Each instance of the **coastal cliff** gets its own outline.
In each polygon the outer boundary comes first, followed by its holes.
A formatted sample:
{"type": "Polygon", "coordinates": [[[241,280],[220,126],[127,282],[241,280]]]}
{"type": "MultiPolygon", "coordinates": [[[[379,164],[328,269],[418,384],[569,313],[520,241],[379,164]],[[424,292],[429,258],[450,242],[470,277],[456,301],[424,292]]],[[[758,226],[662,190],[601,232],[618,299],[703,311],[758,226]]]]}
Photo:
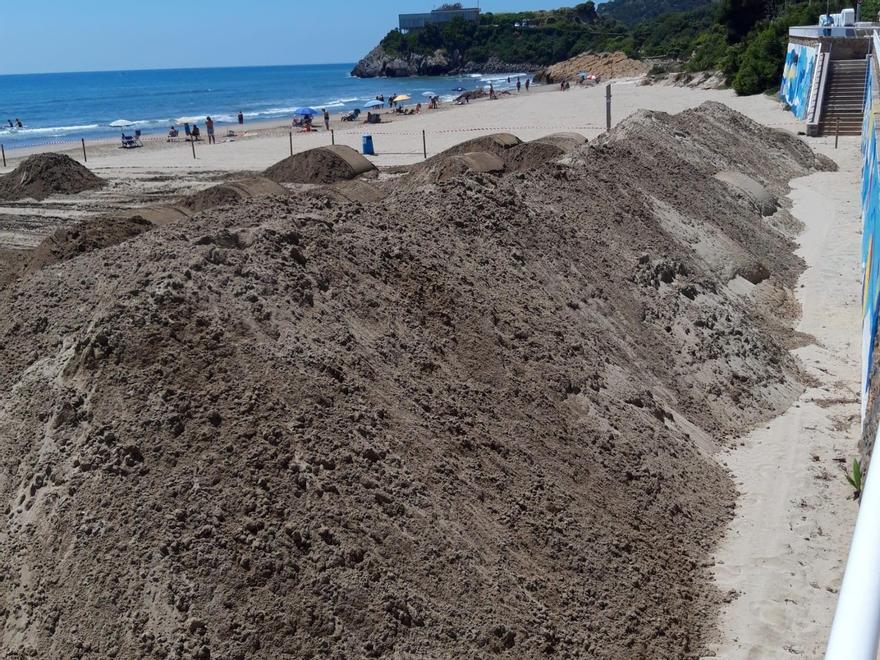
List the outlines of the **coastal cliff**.
{"type": "Polygon", "coordinates": [[[352,76],[363,78],[380,77],[395,77],[449,75],[477,73],[517,73],[535,71],[540,67],[536,64],[503,62],[495,56],[484,62],[467,61],[459,51],[448,52],[444,49],[438,49],[431,54],[410,53],[406,55],[394,55],[389,53],[380,45],[373,49],[369,54],[359,61],[351,72],[352,76]]]}

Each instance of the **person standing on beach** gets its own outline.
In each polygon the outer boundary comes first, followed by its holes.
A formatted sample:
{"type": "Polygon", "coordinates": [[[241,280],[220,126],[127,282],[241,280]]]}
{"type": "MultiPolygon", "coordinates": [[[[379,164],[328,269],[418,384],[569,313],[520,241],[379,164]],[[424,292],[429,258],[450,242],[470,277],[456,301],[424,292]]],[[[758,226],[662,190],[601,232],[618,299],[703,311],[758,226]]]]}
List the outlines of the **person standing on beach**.
{"type": "Polygon", "coordinates": [[[325,128],[326,132],[330,130],[330,115],[326,109],[326,108],[322,110],[325,128]]]}
{"type": "Polygon", "coordinates": [[[530,78],[527,78],[526,82],[525,83],[525,88],[528,93],[530,86],[530,78]]]}
{"type": "Polygon", "coordinates": [[[206,127],[208,138],[208,144],[216,144],[214,132],[214,121],[209,115],[206,119],[206,127]]]}
{"type": "Polygon", "coordinates": [[[521,90],[521,83],[519,79],[517,79],[516,86],[516,87],[518,94],[521,90]]]}
{"type": "Polygon", "coordinates": [[[191,137],[191,127],[189,123],[190,122],[185,122],[184,127],[186,139],[189,140],[191,137]]]}
{"type": "Polygon", "coordinates": [[[244,121],[244,117],[242,111],[239,111],[237,117],[239,125],[243,125],[244,121]]]}

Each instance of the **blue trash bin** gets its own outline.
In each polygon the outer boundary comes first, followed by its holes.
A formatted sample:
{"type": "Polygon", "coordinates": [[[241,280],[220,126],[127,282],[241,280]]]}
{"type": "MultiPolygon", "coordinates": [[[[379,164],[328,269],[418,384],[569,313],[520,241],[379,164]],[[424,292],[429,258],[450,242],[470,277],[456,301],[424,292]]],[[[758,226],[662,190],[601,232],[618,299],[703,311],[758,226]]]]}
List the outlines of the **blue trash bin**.
{"type": "Polygon", "coordinates": [[[365,155],[375,155],[373,143],[372,135],[367,134],[362,136],[362,153],[365,155]]]}

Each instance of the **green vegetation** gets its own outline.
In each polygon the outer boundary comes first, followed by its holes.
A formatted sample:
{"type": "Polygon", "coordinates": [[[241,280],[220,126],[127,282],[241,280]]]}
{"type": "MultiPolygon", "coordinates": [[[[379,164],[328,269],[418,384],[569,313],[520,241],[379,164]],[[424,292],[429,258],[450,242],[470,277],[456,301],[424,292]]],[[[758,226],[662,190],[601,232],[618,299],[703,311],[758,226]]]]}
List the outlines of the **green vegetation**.
{"type": "MultiPolygon", "coordinates": [[[[592,1],[551,11],[483,14],[479,23],[470,23],[460,19],[403,34],[394,29],[380,43],[389,54],[404,57],[410,54],[428,55],[441,50],[461,61],[482,63],[494,57],[508,63],[548,65],[588,51],[622,51],[633,58],[659,58],[676,61],[685,72],[720,71],[739,94],[755,94],[779,88],[790,26],[815,24],[826,5],[802,0],[613,0],[597,8],[592,1]]],[[[864,0],[863,15],[874,15],[880,6],[880,0],[864,0]]],[[[839,11],[846,3],[842,0],[831,0],[830,11],[839,11]]]]}
{"type": "Polygon", "coordinates": [[[617,20],[628,26],[632,27],[649,20],[670,13],[685,13],[708,6],[707,0],[610,0],[600,5],[599,12],[603,15],[617,20]]]}
{"type": "Polygon", "coordinates": [[[479,23],[468,22],[460,18],[441,25],[432,25],[404,34],[396,30],[391,31],[381,42],[382,48],[391,55],[404,56],[411,54],[429,55],[440,49],[450,53],[459,53],[464,61],[484,62],[494,56],[505,62],[549,65],[589,50],[617,50],[624,46],[628,31],[624,25],[615,20],[597,14],[593,1],[574,6],[553,11],[483,14],[479,23]]]}
{"type": "Polygon", "coordinates": [[[848,482],[855,489],[854,499],[858,499],[861,495],[863,487],[863,477],[860,460],[856,458],[857,459],[853,459],[852,469],[851,473],[844,468],[844,473],[848,482]]]}

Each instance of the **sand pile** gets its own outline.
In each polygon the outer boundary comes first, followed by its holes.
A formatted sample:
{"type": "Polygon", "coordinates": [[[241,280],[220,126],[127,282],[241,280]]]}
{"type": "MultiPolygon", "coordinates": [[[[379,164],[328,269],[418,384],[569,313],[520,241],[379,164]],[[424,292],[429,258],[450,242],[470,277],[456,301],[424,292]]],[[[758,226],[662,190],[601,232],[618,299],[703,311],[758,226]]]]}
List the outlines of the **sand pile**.
{"type": "Polygon", "coordinates": [[[401,184],[379,204],[305,195],[251,200],[145,233],[121,244],[41,271],[19,283],[0,323],[0,528],[0,631],[8,654],[49,657],[486,657],[699,657],[718,600],[703,566],[733,506],[733,485],[709,453],[717,442],[785,406],[798,391],[796,366],[757,308],[728,287],[724,262],[761,261],[769,276],[754,289],[791,286],[800,268],[784,209],[769,219],[713,174],[741,160],[768,191],[823,164],[788,136],[763,131],[722,106],[675,115],[641,115],[597,145],[516,175],[473,173],[416,190],[401,184]]]}
{"type": "Polygon", "coordinates": [[[178,205],[192,213],[196,213],[221,206],[236,203],[246,199],[275,195],[287,195],[288,191],[278,183],[270,179],[262,177],[252,177],[214,186],[184,198],[178,205]]]}
{"type": "Polygon", "coordinates": [[[603,81],[614,78],[633,77],[641,76],[647,72],[649,67],[643,62],[628,58],[625,53],[619,51],[611,53],[597,53],[587,52],[564,61],[539,70],[534,77],[536,82],[551,84],[557,84],[563,81],[575,82],[579,74],[583,72],[600,76],[603,81]]]}
{"type": "Polygon", "coordinates": [[[263,175],[273,181],[280,183],[327,184],[349,179],[377,170],[375,166],[363,156],[350,147],[343,145],[335,145],[313,149],[295,154],[266,169],[263,175]]]}
{"type": "Polygon", "coordinates": [[[0,200],[14,200],[26,198],[41,200],[55,194],[69,195],[105,186],[105,181],[95,175],[87,168],[66,155],[51,153],[30,156],[16,167],[11,173],[0,177],[0,200]]]}
{"type": "Polygon", "coordinates": [[[411,174],[404,185],[417,186],[426,183],[436,183],[451,180],[467,172],[480,173],[519,172],[538,167],[548,162],[558,159],[586,143],[586,138],[579,134],[567,133],[552,134],[531,142],[523,142],[516,136],[506,133],[498,133],[469,140],[435,155],[423,162],[406,168],[396,168],[411,174]]]}

